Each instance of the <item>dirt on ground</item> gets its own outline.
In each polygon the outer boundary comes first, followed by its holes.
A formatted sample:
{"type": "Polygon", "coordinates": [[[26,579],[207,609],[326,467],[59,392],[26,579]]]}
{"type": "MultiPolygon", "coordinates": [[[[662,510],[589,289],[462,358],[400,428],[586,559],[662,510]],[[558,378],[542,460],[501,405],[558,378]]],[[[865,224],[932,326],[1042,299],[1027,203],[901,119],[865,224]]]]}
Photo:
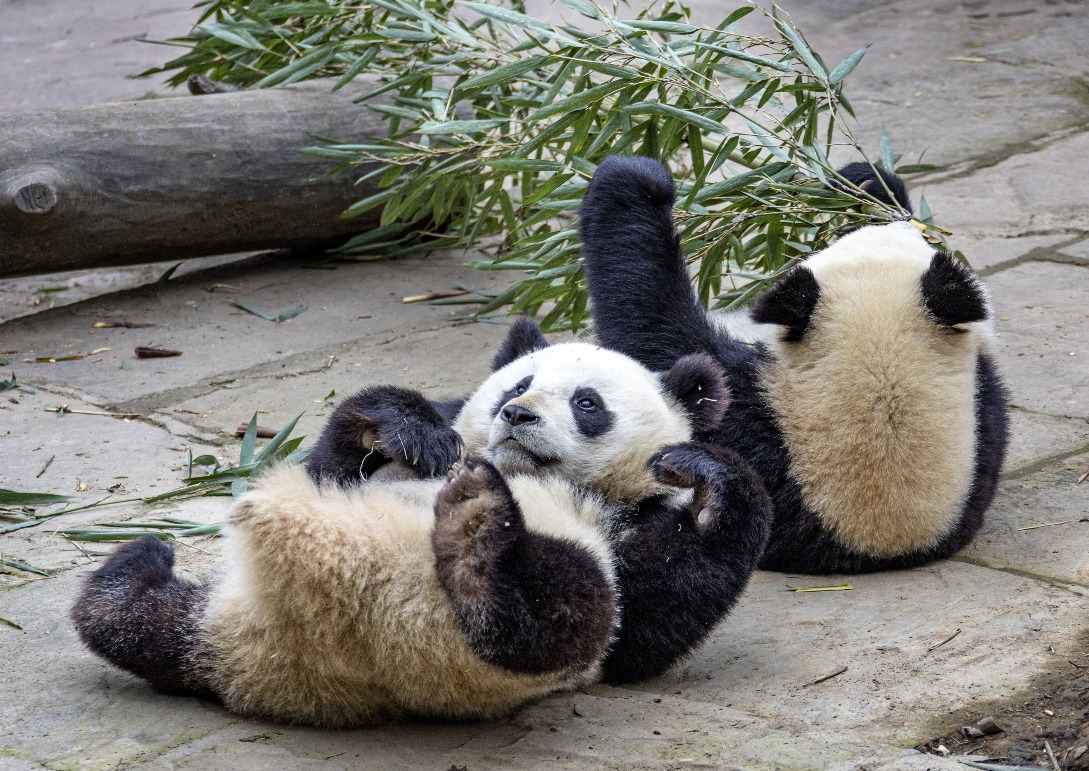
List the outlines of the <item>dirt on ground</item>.
{"type": "Polygon", "coordinates": [[[1029,690],[955,713],[937,724],[937,735],[916,747],[920,751],[937,754],[985,756],[990,763],[1014,767],[1049,769],[1067,771],[1089,771],[1089,634],[1083,634],[1077,647],[1083,654],[1065,661],[1054,670],[1041,673],[1029,690]],[[989,717],[1000,732],[982,736],[971,736],[968,728],[989,717]]]}

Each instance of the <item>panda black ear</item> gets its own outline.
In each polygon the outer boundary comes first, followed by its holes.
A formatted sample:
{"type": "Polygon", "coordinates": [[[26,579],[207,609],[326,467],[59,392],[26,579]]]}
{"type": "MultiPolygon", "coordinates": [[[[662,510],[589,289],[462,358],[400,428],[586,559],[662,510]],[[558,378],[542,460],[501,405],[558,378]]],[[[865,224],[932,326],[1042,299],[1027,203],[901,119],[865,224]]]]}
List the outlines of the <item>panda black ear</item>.
{"type": "Polygon", "coordinates": [[[496,371],[526,354],[548,347],[548,343],[536,322],[528,316],[520,316],[512,324],[505,340],[495,357],[492,364],[492,372],[496,371]]]}
{"type": "Polygon", "coordinates": [[[943,326],[950,327],[959,324],[985,320],[989,315],[986,291],[976,275],[965,265],[948,252],[936,252],[928,269],[920,279],[921,294],[928,314],[943,326]]]}
{"type": "Polygon", "coordinates": [[[811,319],[820,299],[820,291],[819,286],[812,272],[803,265],[792,270],[766,290],[757,298],[751,313],[752,320],[758,323],[776,324],[787,328],[786,340],[792,342],[800,341],[804,337],[811,319]]]}
{"type": "Polygon", "coordinates": [[[711,430],[719,424],[730,402],[730,393],[723,369],[720,364],[707,354],[688,354],[677,360],[670,370],[659,375],[665,390],[679,402],[688,414],[695,432],[711,430]]]}
{"type": "MultiPolygon", "coordinates": [[[[902,179],[896,174],[863,162],[854,162],[844,166],[837,171],[837,175],[847,182],[863,191],[879,201],[892,206],[898,206],[909,213],[913,213],[909,195],[902,179]]],[[[833,184],[834,187],[845,187],[833,184]]]]}

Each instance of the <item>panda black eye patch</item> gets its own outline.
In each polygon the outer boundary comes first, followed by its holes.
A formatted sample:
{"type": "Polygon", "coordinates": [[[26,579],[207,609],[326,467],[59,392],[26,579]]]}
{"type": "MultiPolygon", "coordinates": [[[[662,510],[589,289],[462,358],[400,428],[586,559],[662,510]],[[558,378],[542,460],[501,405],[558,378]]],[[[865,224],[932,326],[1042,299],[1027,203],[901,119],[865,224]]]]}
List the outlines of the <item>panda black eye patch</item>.
{"type": "Polygon", "coordinates": [[[609,430],[613,423],[613,415],[605,406],[604,401],[594,388],[584,387],[576,390],[570,401],[573,417],[579,432],[585,436],[590,437],[599,436],[609,430]]]}
{"type": "Polygon", "coordinates": [[[493,415],[498,415],[501,409],[512,399],[523,394],[528,391],[533,379],[533,375],[528,375],[518,382],[511,388],[502,393],[497,402],[494,406],[492,412],[493,415]]]}

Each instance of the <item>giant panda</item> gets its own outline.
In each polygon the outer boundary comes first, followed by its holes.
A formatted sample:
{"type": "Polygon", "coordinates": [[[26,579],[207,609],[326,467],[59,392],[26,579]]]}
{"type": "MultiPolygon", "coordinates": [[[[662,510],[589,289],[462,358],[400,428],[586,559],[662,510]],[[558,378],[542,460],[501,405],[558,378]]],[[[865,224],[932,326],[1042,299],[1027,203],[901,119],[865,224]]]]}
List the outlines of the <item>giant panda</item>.
{"type": "MultiPolygon", "coordinates": [[[[755,300],[751,320],[766,331],[753,342],[736,339],[727,327],[712,322],[696,300],[673,222],[674,183],[666,168],[653,159],[610,157],[597,168],[580,210],[583,259],[597,336],[605,346],[629,354],[650,368],[665,368],[682,356],[707,353],[724,365],[733,399],[725,418],[704,440],[738,451],[763,478],[774,503],[774,524],[760,567],[789,572],[848,573],[912,567],[952,555],[971,541],[995,492],[1007,442],[1007,395],[992,355],[992,314],[986,290],[973,272],[947,252],[935,251],[909,221],[858,228],[789,271],[755,300]]],[[[869,185],[872,195],[908,207],[906,192],[898,178],[885,172],[881,186],[870,168],[854,165],[843,169],[848,183],[869,185]]]]}
{"type": "Polygon", "coordinates": [[[548,346],[532,322],[517,322],[496,363],[501,365],[460,408],[451,433],[435,406],[406,389],[368,389],[338,407],[307,468],[284,465],[260,479],[230,512],[224,573],[205,585],[189,584],[172,574],[172,550],[151,537],[123,546],[90,577],[71,614],[89,649],[165,692],[212,697],[242,715],[322,726],[355,726],[402,719],[485,719],[505,714],[532,699],[600,677],[621,681],[658,673],[699,644],[741,593],[767,540],[772,512],[761,481],[730,451],[690,443],[691,433],[720,419],[727,397],[720,368],[705,356],[684,357],[659,377],[623,355],[580,342],[548,346]],[[462,442],[467,454],[444,479],[436,475],[462,442]],[[362,461],[369,453],[387,454],[382,464],[362,461]],[[400,472],[381,480],[382,468],[397,465],[400,472]]]}

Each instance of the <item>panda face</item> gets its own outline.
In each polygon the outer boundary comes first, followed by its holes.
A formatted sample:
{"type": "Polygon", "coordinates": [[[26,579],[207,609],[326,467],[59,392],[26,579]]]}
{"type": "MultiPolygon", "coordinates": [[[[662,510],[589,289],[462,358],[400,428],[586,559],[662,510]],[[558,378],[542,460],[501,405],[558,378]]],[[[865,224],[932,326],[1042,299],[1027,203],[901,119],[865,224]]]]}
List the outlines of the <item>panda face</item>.
{"type": "Polygon", "coordinates": [[[646,467],[646,460],[664,445],[690,440],[692,432],[687,412],[664,388],[660,378],[624,355],[584,343],[566,343],[534,351],[497,370],[470,398],[454,423],[468,450],[485,456],[507,474],[557,475],[600,493],[612,500],[638,500],[663,491],[646,467]]]}

